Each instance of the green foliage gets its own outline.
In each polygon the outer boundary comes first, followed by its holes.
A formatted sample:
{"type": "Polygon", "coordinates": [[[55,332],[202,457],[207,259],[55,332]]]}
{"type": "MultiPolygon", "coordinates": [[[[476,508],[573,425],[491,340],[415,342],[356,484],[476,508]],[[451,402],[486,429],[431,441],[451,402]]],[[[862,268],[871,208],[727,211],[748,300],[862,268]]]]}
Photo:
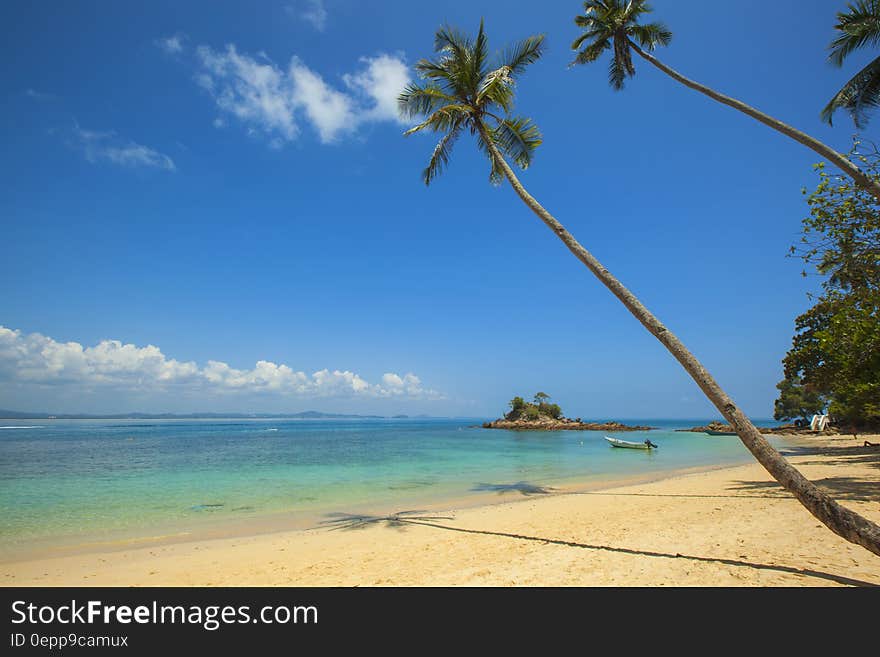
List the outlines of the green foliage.
{"type": "MultiPolygon", "coordinates": [[[[876,47],[880,41],[880,2],[876,0],[857,0],[849,4],[847,12],[838,12],[838,21],[834,28],[839,32],[829,46],[829,61],[836,66],[842,66],[848,57],[855,51],[867,46],[876,47]]],[[[857,128],[861,129],[867,124],[869,111],[880,105],[880,57],[876,57],[853,76],[829,102],[821,113],[822,119],[830,124],[837,109],[844,109],[849,112],[857,128]]]]}
{"type": "MultiPolygon", "coordinates": [[[[876,287],[880,278],[880,218],[875,199],[871,193],[853,185],[850,179],[841,175],[830,175],[823,164],[814,166],[819,173],[820,181],[816,191],[809,195],[807,201],[811,213],[803,222],[803,235],[799,246],[791,248],[791,253],[800,257],[828,279],[827,289],[850,291],[876,287]]],[[[868,176],[880,179],[880,155],[876,150],[867,154],[853,154],[868,176]]],[[[856,142],[855,149],[863,146],[860,142],[856,142]]]]}
{"type": "MultiPolygon", "coordinates": [[[[808,198],[810,216],[803,221],[804,235],[799,246],[791,249],[823,277],[822,294],[817,297],[814,306],[795,320],[796,331],[791,349],[783,360],[786,379],[802,383],[805,388],[829,399],[829,411],[838,424],[856,427],[880,427],[880,211],[871,195],[861,190],[843,175],[830,175],[819,165],[820,184],[808,198]]],[[[873,179],[880,179],[880,154],[876,150],[868,155],[854,153],[873,179]]]]}
{"type": "Polygon", "coordinates": [[[817,392],[804,386],[799,378],[794,379],[785,379],[777,384],[777,388],[780,392],[780,396],[774,404],[774,419],[785,421],[803,418],[807,419],[814,414],[819,413],[825,408],[825,402],[817,392]]]}
{"type": "Polygon", "coordinates": [[[800,375],[805,385],[830,399],[829,411],[838,423],[858,427],[874,427],[880,423],[880,297],[875,290],[846,294],[836,291],[827,292],[814,307],[796,319],[796,334],[793,340],[793,346],[783,361],[786,377],[791,378],[800,375]]]}
{"type": "Polygon", "coordinates": [[[616,90],[623,89],[626,78],[634,76],[636,71],[632,61],[633,40],[644,50],[652,51],[658,46],[667,46],[671,41],[673,33],[662,23],[639,24],[640,17],[653,11],[646,0],[588,0],[584,3],[584,13],[575,17],[575,24],[585,31],[570,45],[577,53],[572,65],[587,64],[597,61],[606,50],[611,50],[613,54],[609,67],[609,83],[616,90]]]}
{"type": "Polygon", "coordinates": [[[562,410],[558,404],[552,404],[548,403],[550,396],[543,392],[537,392],[534,397],[534,403],[525,402],[523,398],[518,396],[513,398],[509,403],[511,410],[505,417],[509,420],[515,420],[525,418],[529,420],[536,420],[542,417],[549,417],[555,419],[559,419],[563,417],[562,410]]]}
{"type": "Polygon", "coordinates": [[[560,406],[557,404],[550,404],[544,403],[539,406],[540,412],[549,416],[555,419],[560,419],[562,416],[562,412],[560,406]]]}
{"type": "Polygon", "coordinates": [[[436,58],[419,60],[414,66],[425,82],[409,84],[398,98],[398,110],[404,118],[425,119],[404,134],[409,135],[425,130],[442,133],[423,173],[423,181],[428,186],[448,164],[453,145],[464,130],[476,136],[479,148],[490,158],[490,182],[497,184],[502,180],[501,169],[488,148],[487,139],[504,155],[524,169],[530,166],[533,152],[542,142],[539,130],[529,118],[512,116],[515,82],[527,67],[543,55],[543,35],[531,36],[490,57],[482,20],[476,38],[472,39],[454,28],[442,26],[435,34],[436,58]]]}

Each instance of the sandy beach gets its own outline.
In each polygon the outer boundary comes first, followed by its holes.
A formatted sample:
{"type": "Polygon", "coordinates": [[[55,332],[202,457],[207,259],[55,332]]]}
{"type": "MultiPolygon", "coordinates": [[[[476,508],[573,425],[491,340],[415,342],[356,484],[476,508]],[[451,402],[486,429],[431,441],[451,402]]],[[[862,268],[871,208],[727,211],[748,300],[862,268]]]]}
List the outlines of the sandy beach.
{"type": "MultiPolygon", "coordinates": [[[[678,475],[655,482],[588,491],[525,495],[517,492],[500,493],[497,504],[429,512],[431,518],[403,516],[400,521],[342,522],[337,529],[323,528],[92,552],[0,564],[0,580],[4,585],[33,586],[607,586],[825,586],[880,585],[880,558],[832,534],[755,464],[678,475]]],[[[880,442],[877,436],[841,437],[801,440],[789,460],[843,504],[880,523],[880,449],[860,447],[864,439],[880,442]]]]}

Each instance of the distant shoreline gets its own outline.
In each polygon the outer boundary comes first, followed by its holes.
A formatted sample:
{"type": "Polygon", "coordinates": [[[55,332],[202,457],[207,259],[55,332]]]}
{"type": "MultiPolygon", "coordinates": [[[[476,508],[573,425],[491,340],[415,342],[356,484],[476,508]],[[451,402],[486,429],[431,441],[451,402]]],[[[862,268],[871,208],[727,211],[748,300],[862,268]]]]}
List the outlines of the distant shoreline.
{"type": "Polygon", "coordinates": [[[132,420],[143,419],[147,420],[168,419],[384,419],[448,419],[425,415],[410,416],[406,415],[371,415],[328,413],[313,411],[307,411],[296,413],[192,413],[186,414],[164,413],[137,413],[97,414],[75,413],[69,414],[59,413],[55,414],[22,412],[0,409],[0,420],[66,420],[77,419],[100,420],[132,420]]]}

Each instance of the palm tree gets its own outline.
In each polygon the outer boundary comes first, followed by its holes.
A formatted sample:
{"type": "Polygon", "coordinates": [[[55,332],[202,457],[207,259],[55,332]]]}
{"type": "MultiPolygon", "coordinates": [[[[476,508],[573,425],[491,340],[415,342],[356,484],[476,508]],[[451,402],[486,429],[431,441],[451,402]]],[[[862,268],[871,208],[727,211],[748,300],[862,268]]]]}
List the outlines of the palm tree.
{"type": "Polygon", "coordinates": [[[880,555],[880,527],[837,503],[808,480],[773,448],[700,363],[670,331],[542,206],[523,187],[506,158],[510,157],[523,170],[530,165],[533,152],[541,142],[540,133],[530,119],[511,116],[515,82],[528,65],[539,59],[543,50],[543,36],[533,36],[517,43],[496,56],[491,66],[482,21],[476,39],[472,40],[455,29],[444,27],[437,31],[435,38],[436,58],[419,60],[415,67],[425,81],[421,84],[409,84],[398,99],[401,115],[411,118],[424,117],[424,121],[407,131],[407,135],[426,130],[442,134],[422,175],[428,185],[448,163],[453,143],[465,131],[470,132],[490,161],[490,179],[496,183],[506,178],[521,199],[573,253],[677,359],[718,409],[735,428],[742,441],[760,463],[815,516],[837,534],[880,555]]]}
{"type": "Polygon", "coordinates": [[[585,31],[572,43],[572,49],[578,51],[572,65],[587,64],[597,61],[607,49],[614,51],[609,71],[609,82],[615,90],[623,89],[625,79],[635,75],[632,51],[677,81],[694,90],[698,91],[723,104],[736,109],[811,149],[831,162],[874,196],[880,203],[880,184],[867,175],[841,153],[812,137],[746,104],[687,78],[649,54],[659,46],[668,46],[672,37],[670,30],[662,23],[639,24],[641,17],[653,11],[646,0],[585,0],[583,15],[575,16],[575,23],[585,31]]]}
{"type": "MultiPolygon", "coordinates": [[[[880,41],[880,0],[859,0],[853,4],[848,5],[848,13],[838,12],[838,24],[834,28],[841,33],[830,44],[829,61],[840,68],[847,57],[855,51],[867,45],[876,46],[880,41]]],[[[880,106],[880,57],[877,57],[850,79],[825,107],[821,114],[822,119],[830,124],[835,111],[842,108],[850,113],[857,128],[861,129],[866,125],[868,110],[880,106]]]]}

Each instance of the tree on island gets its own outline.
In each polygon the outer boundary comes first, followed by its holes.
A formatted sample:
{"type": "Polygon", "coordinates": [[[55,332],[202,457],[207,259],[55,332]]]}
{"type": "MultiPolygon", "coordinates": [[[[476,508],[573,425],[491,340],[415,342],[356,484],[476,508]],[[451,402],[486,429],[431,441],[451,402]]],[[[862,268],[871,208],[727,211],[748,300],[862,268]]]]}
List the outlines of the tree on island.
{"type": "Polygon", "coordinates": [[[518,396],[513,398],[508,404],[512,409],[504,417],[506,420],[513,421],[524,419],[531,421],[539,420],[543,417],[558,420],[563,416],[562,410],[558,404],[549,404],[546,400],[550,400],[550,396],[543,392],[539,392],[534,396],[535,403],[526,403],[523,398],[518,396]]]}
{"type": "Polygon", "coordinates": [[[584,13],[575,17],[575,24],[585,31],[572,42],[572,50],[578,51],[572,65],[588,64],[597,61],[607,49],[613,52],[609,70],[609,82],[615,90],[623,89],[626,78],[634,77],[636,72],[632,59],[633,52],[681,84],[743,113],[809,148],[841,169],[858,184],[870,192],[880,203],[880,183],[868,176],[840,152],[807,134],[734,98],[727,96],[682,75],[650,54],[658,46],[666,46],[671,42],[672,32],[661,22],[643,24],[639,22],[642,16],[653,11],[646,0],[588,0],[583,3],[584,13]]]}
{"type": "Polygon", "coordinates": [[[405,133],[409,135],[425,130],[442,134],[421,177],[428,186],[448,163],[453,144],[466,131],[475,137],[478,146],[490,161],[490,181],[497,184],[506,178],[518,196],[565,245],[675,357],[734,428],[742,441],[755,457],[782,486],[791,493],[818,519],[840,536],[880,555],[880,527],[838,503],[808,480],[776,451],[683,343],[553,217],[522,185],[505,157],[509,157],[523,170],[531,164],[533,151],[541,144],[541,135],[536,125],[528,118],[511,116],[515,82],[528,66],[539,59],[543,52],[543,35],[529,37],[495,56],[492,64],[482,21],[474,40],[454,29],[444,26],[436,32],[434,46],[437,58],[421,60],[414,66],[426,82],[409,84],[399,97],[399,110],[407,118],[423,117],[424,121],[405,133]]]}

